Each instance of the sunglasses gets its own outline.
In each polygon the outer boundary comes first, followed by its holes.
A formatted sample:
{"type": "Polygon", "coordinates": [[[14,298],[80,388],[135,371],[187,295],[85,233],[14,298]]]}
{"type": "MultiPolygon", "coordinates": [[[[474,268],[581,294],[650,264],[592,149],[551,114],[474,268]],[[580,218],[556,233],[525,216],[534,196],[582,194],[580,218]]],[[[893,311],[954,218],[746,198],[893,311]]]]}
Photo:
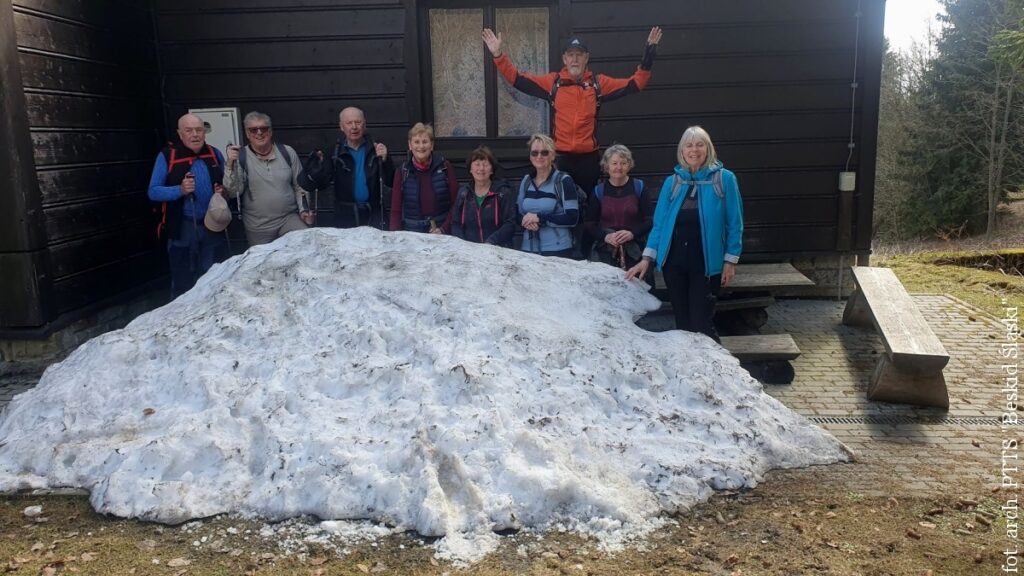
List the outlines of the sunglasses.
{"type": "Polygon", "coordinates": [[[247,128],[247,132],[251,134],[270,133],[268,132],[272,129],[268,126],[259,126],[255,127],[251,127],[247,128]]]}
{"type": "Polygon", "coordinates": [[[551,151],[547,149],[543,149],[541,150],[531,150],[529,154],[533,157],[543,156],[546,157],[550,155],[551,151]]]}

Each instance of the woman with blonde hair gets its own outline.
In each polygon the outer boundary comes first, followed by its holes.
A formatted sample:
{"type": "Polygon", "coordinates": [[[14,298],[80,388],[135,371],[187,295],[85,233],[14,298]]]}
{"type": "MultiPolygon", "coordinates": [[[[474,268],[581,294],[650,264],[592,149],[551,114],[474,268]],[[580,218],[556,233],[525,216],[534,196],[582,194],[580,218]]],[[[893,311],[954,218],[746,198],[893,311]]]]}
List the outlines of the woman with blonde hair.
{"type": "Polygon", "coordinates": [[[720,343],[713,319],[719,289],[731,282],[741,253],[743,226],[742,202],[736,178],[718,159],[710,136],[701,126],[692,126],[685,131],[677,148],[678,165],[662,187],[653,218],[653,224],[641,261],[627,271],[627,278],[644,277],[652,261],[662,271],[673,309],[677,329],[703,333],[720,343]]]}
{"type": "Polygon", "coordinates": [[[391,196],[390,231],[400,230],[446,234],[450,232],[450,212],[457,194],[457,184],[451,164],[438,153],[434,152],[434,138],[432,126],[418,122],[410,129],[408,138],[409,156],[395,175],[391,196]]]}
{"type": "Polygon", "coordinates": [[[546,135],[534,134],[528,141],[532,170],[520,183],[517,200],[518,212],[522,215],[521,224],[524,230],[522,250],[548,256],[574,258],[574,241],[573,228],[579,220],[579,200],[573,179],[567,174],[554,168],[555,153],[554,141],[546,135]]]}

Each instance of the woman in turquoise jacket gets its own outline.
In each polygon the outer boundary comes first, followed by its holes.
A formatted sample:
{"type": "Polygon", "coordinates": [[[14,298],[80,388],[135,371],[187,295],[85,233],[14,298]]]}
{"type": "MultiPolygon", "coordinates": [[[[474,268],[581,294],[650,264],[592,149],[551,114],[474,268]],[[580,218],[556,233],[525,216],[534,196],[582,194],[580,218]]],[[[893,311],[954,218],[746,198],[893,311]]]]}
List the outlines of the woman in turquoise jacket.
{"type": "Polygon", "coordinates": [[[720,288],[731,283],[741,253],[743,225],[742,203],[735,175],[722,167],[708,133],[699,126],[691,126],[684,132],[677,149],[678,164],[661,188],[642,261],[627,271],[627,278],[643,278],[653,260],[663,275],[675,316],[677,329],[703,333],[719,342],[719,337],[712,321],[720,288]]]}

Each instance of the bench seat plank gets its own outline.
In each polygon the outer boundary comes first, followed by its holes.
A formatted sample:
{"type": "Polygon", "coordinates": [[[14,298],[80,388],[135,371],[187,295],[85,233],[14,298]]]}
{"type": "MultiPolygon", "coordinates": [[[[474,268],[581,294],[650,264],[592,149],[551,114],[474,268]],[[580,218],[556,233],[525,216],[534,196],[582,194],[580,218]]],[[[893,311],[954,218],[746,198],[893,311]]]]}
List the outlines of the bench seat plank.
{"type": "Polygon", "coordinates": [[[801,352],[795,342],[789,334],[765,334],[761,335],[731,336],[721,336],[721,345],[742,362],[773,360],[793,360],[800,356],[801,352]]]}
{"type": "Polygon", "coordinates": [[[891,269],[870,267],[852,267],[858,294],[851,297],[850,314],[844,314],[844,321],[850,324],[858,309],[869,317],[882,338],[883,343],[893,363],[902,368],[916,369],[928,374],[943,370],[949,359],[948,353],[891,269]],[[846,316],[851,317],[849,322],[846,316]]]}
{"type": "Polygon", "coordinates": [[[852,267],[856,288],[849,300],[843,315],[843,324],[874,326],[881,338],[887,353],[881,356],[869,384],[867,396],[869,400],[949,407],[948,391],[942,371],[950,359],[947,352],[892,270],[884,268],[852,267]]]}

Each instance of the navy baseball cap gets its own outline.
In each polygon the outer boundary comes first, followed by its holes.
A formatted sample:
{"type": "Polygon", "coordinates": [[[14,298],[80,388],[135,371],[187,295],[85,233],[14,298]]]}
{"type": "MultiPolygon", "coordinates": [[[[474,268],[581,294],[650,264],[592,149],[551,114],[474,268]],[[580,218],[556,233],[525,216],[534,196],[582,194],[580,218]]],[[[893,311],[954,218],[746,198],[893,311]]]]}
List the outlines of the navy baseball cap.
{"type": "Polygon", "coordinates": [[[584,44],[580,38],[576,36],[571,36],[566,42],[564,46],[563,53],[572,50],[578,50],[586,53],[590,53],[588,47],[584,44]]]}

